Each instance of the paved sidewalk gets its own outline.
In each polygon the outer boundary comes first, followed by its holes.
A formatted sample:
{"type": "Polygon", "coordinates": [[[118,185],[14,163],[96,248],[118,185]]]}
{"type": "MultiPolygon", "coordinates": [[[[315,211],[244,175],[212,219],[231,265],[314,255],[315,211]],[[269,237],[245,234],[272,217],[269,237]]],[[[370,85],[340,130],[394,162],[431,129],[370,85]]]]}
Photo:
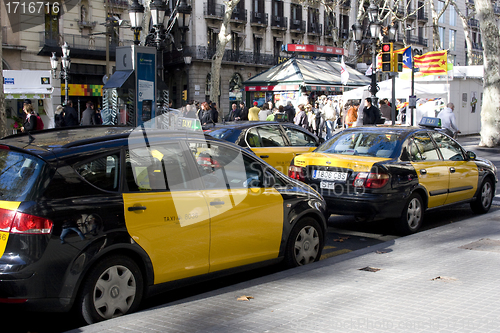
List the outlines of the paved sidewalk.
{"type": "Polygon", "coordinates": [[[284,271],[175,302],[153,309],[81,328],[70,332],[283,332],[500,332],[500,210],[367,248],[331,258],[306,266],[284,271]],[[254,297],[248,301],[236,300],[243,295],[254,297]]]}

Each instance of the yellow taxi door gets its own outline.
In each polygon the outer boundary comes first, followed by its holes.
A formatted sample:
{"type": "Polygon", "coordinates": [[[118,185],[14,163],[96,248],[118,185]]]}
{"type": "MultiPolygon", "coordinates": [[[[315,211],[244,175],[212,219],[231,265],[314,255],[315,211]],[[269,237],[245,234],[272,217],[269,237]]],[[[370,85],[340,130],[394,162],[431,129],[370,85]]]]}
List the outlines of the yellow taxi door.
{"type": "MultiPolygon", "coordinates": [[[[282,125],[286,137],[288,138],[289,144],[293,149],[293,158],[299,155],[306,153],[311,152],[317,148],[318,144],[316,138],[309,133],[304,130],[298,129],[285,124],[282,125]]],[[[287,169],[289,165],[288,163],[287,169]]]]}
{"type": "Polygon", "coordinates": [[[186,159],[179,143],[156,146],[143,146],[131,148],[126,158],[126,184],[128,188],[128,193],[123,193],[126,227],[133,240],[145,250],[151,259],[154,271],[154,280],[155,284],[207,273],[209,266],[209,230],[210,224],[208,207],[204,196],[200,191],[192,189],[192,175],[186,163],[186,159]]]}
{"type": "Polygon", "coordinates": [[[265,125],[253,127],[247,131],[245,138],[247,144],[256,155],[261,158],[282,173],[287,174],[288,167],[294,156],[295,151],[294,147],[289,147],[285,138],[284,137],[279,125],[265,125]]]}
{"type": "Polygon", "coordinates": [[[440,133],[436,133],[432,132],[431,135],[439,149],[444,160],[444,163],[448,169],[450,180],[448,194],[445,204],[449,204],[469,199],[473,197],[477,189],[479,173],[476,164],[471,161],[467,161],[466,156],[458,144],[449,137],[440,133]]]}
{"type": "Polygon", "coordinates": [[[220,143],[212,143],[200,142],[190,142],[191,151],[203,151],[205,156],[210,153],[210,165],[198,158],[202,179],[205,186],[203,193],[207,200],[210,213],[210,272],[252,263],[278,257],[283,228],[283,200],[280,194],[273,188],[262,188],[262,181],[263,170],[259,162],[243,154],[238,150],[220,143]]]}
{"type": "Polygon", "coordinates": [[[419,184],[423,186],[426,189],[428,198],[428,208],[436,207],[444,204],[448,196],[449,178],[449,168],[444,164],[434,143],[426,133],[418,133],[409,144],[409,150],[412,164],[418,176],[419,184]]]}

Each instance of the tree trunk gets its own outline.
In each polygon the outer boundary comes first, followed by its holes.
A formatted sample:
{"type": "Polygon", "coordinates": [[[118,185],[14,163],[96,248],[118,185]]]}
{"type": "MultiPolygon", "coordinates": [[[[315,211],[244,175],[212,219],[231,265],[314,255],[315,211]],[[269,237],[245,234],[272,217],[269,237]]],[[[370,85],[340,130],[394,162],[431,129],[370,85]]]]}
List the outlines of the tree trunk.
{"type": "Polygon", "coordinates": [[[230,1],[225,1],[225,11],[223,20],[218,37],[215,55],[214,55],[212,59],[211,70],[211,81],[210,100],[217,103],[219,110],[219,117],[222,118],[224,117],[224,113],[222,107],[219,102],[220,90],[220,73],[221,65],[226,45],[231,39],[230,31],[228,29],[233,10],[239,2],[239,0],[232,0],[230,1]]]}
{"type": "Polygon", "coordinates": [[[500,43],[500,34],[496,22],[496,18],[490,0],[475,0],[477,16],[480,23],[480,28],[482,36],[484,49],[483,54],[484,71],[483,88],[483,98],[481,112],[481,139],[480,146],[493,147],[499,145],[500,141],[500,80],[499,65],[500,43]]]}
{"type": "MultiPolygon", "coordinates": [[[[3,86],[4,81],[3,76],[3,57],[2,48],[1,46],[3,41],[2,40],[2,35],[0,32],[0,137],[5,137],[8,133],[7,124],[7,120],[6,116],[5,107],[4,84],[3,86]]],[[[3,27],[2,23],[1,10],[0,11],[0,27],[3,27]]]]}

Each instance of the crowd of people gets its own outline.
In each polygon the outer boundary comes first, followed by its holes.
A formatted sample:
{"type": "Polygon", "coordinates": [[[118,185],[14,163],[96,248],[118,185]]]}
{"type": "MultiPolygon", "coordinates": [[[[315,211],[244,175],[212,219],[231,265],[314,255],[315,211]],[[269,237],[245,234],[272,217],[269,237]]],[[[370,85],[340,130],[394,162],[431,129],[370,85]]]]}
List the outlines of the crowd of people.
{"type": "Polygon", "coordinates": [[[73,106],[73,103],[70,99],[65,107],[61,105],[57,106],[54,119],[56,128],[64,127],[83,126],[101,125],[103,123],[100,111],[99,109],[96,110],[93,101],[86,101],[86,109],[82,112],[82,116],[79,121],[77,112],[73,106]]]}

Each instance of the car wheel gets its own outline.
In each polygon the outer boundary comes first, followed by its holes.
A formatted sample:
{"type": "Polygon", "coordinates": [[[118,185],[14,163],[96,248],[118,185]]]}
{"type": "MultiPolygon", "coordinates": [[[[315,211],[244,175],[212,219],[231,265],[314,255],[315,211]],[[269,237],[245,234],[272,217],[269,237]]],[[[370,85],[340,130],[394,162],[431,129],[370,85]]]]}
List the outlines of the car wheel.
{"type": "Polygon", "coordinates": [[[470,206],[474,213],[481,214],[488,212],[492,204],[493,196],[493,182],[488,178],[483,181],[483,182],[479,191],[479,197],[475,201],[471,202],[470,206]]]}
{"type": "Polygon", "coordinates": [[[135,311],[142,299],[143,291],[143,279],[141,271],[134,261],[124,256],[113,256],[105,259],[94,267],[83,282],[82,291],[78,300],[79,314],[87,324],[91,324],[123,315],[135,311]]]}
{"type": "Polygon", "coordinates": [[[423,201],[420,195],[416,193],[413,193],[408,200],[404,208],[400,219],[398,225],[400,232],[405,235],[414,233],[418,231],[422,224],[424,211],[423,201]]]}
{"type": "Polygon", "coordinates": [[[298,221],[291,231],[287,242],[287,246],[285,256],[285,262],[288,267],[295,267],[305,265],[319,260],[323,247],[323,233],[318,222],[313,219],[314,218],[309,218],[304,218],[298,221]]]}

